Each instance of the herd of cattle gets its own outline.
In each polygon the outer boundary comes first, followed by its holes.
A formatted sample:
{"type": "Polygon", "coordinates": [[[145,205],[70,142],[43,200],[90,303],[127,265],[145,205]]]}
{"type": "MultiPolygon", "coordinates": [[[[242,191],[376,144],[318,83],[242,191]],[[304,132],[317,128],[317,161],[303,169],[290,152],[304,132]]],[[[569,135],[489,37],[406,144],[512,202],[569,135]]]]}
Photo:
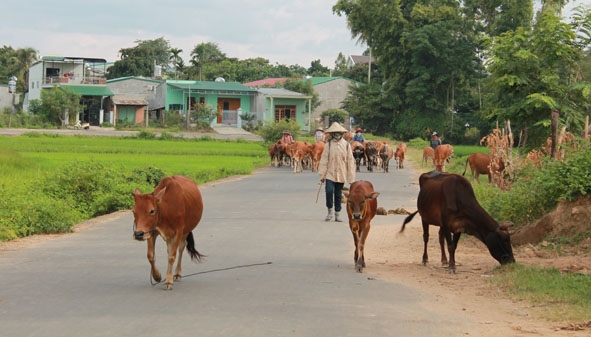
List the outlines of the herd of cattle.
{"type": "MultiPolygon", "coordinates": [[[[451,145],[440,145],[434,150],[426,147],[423,154],[423,165],[431,159],[436,170],[422,174],[419,179],[420,190],[417,201],[417,211],[409,215],[403,222],[401,233],[417,213],[421,215],[424,241],[423,264],[428,262],[427,247],[430,225],[439,227],[439,238],[442,264],[448,265],[450,272],[455,272],[455,251],[462,232],[473,235],[486,245],[492,257],[502,264],[515,262],[512,250],[507,224],[499,224],[479,204],[469,181],[461,175],[443,172],[453,153],[451,145]],[[445,252],[445,243],[449,253],[449,262],[445,252]]],[[[202,256],[196,249],[192,231],[200,222],[203,211],[203,201],[197,184],[190,179],[182,176],[165,177],[152,193],[142,194],[137,188],[133,194],[135,201],[133,212],[134,217],[133,238],[139,241],[148,241],[148,259],[151,266],[151,278],[159,283],[162,278],[155,264],[154,244],[157,236],[161,235],[167,245],[168,257],[168,266],[165,279],[165,289],[172,289],[173,281],[182,278],[182,253],[186,247],[191,258],[199,261],[202,256]],[[173,275],[173,267],[175,260],[177,264],[173,275]]],[[[350,229],[353,235],[355,244],[354,261],[356,270],[361,273],[365,266],[364,247],[370,228],[370,222],[376,216],[378,192],[374,191],[372,182],[361,180],[353,183],[344,193],[350,229]]],[[[291,165],[297,173],[308,167],[316,172],[325,143],[321,141],[313,144],[297,141],[287,144],[279,140],[268,149],[274,166],[291,165]]],[[[362,162],[371,173],[376,167],[388,173],[388,162],[394,157],[397,168],[403,168],[407,145],[401,142],[395,149],[389,142],[367,141],[362,144],[357,142],[349,142],[359,171],[362,162]]],[[[491,166],[490,156],[483,154],[472,154],[467,159],[464,175],[469,163],[473,178],[478,179],[478,174],[488,174],[490,178],[492,168],[502,171],[504,167],[501,162],[491,166]]]]}
{"type": "MultiPolygon", "coordinates": [[[[300,173],[305,169],[310,169],[315,173],[318,169],[319,162],[326,143],[322,141],[311,143],[304,141],[294,141],[290,143],[286,143],[282,140],[278,140],[268,148],[272,166],[278,167],[287,166],[293,167],[294,173],[300,173]]],[[[362,143],[350,140],[350,147],[356,162],[356,169],[360,173],[360,167],[364,165],[369,173],[375,170],[381,170],[386,173],[389,172],[389,163],[391,159],[395,159],[397,168],[403,168],[407,147],[406,143],[399,143],[396,148],[387,141],[366,141],[362,143]]]]}

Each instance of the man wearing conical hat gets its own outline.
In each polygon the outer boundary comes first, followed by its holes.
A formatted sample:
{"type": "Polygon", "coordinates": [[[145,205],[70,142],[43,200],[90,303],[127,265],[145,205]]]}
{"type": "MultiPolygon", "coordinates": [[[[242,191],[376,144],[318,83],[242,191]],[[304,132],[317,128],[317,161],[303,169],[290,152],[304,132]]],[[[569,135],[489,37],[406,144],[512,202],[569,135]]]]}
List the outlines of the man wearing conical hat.
{"type": "Polygon", "coordinates": [[[342,204],[342,190],[346,182],[352,183],[355,181],[356,165],[349,143],[343,139],[343,135],[348,131],[342,125],[337,122],[333,122],[331,126],[323,132],[329,136],[325,146],[319,163],[319,167],[318,171],[322,182],[325,182],[326,206],[329,211],[324,221],[331,221],[334,215],[335,221],[342,222],[341,214],[342,204]]]}

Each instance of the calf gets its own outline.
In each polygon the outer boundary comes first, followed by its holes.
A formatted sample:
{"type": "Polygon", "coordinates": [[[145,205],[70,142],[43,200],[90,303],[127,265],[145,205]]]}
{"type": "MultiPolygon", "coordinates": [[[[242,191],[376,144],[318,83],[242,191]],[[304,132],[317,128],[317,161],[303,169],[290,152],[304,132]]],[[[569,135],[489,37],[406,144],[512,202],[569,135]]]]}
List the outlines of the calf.
{"type": "Polygon", "coordinates": [[[472,180],[479,182],[479,174],[488,174],[488,182],[491,183],[492,179],[492,173],[498,173],[500,174],[504,171],[505,167],[503,160],[497,157],[496,164],[491,166],[491,159],[490,155],[486,154],[478,153],[473,153],[468,156],[466,162],[464,171],[461,175],[465,175],[469,163],[471,171],[472,180]]]}
{"type": "Polygon", "coordinates": [[[168,260],[168,267],[165,281],[166,289],[172,290],[174,280],[180,280],[182,273],[181,265],[183,252],[186,247],[192,259],[201,260],[202,256],[196,249],[192,230],[197,226],[201,219],[203,210],[202,196],[196,183],[189,178],[179,175],[174,176],[163,178],[153,192],[148,194],[141,194],[140,190],[136,188],[133,194],[135,201],[133,209],[134,220],[133,237],[140,241],[147,240],[147,256],[151,266],[151,277],[157,282],[161,282],[161,275],[156,266],[154,250],[156,238],[160,235],[167,244],[168,260]],[[178,248],[178,259],[176,269],[173,277],[173,265],[177,257],[178,248]]]}
{"type": "Polygon", "coordinates": [[[404,231],[406,224],[411,221],[417,212],[421,215],[423,231],[424,249],[422,262],[425,266],[428,262],[427,245],[429,238],[429,225],[439,226],[439,234],[442,257],[442,264],[447,261],[443,245],[443,238],[447,244],[449,255],[449,271],[455,274],[455,251],[462,232],[475,236],[486,245],[492,257],[502,265],[515,262],[510,241],[507,225],[499,225],[480,205],[476,199],[471,184],[461,175],[445,173],[438,171],[431,171],[420,176],[419,181],[420,189],[417,201],[418,210],[408,216],[404,221],[400,232],[404,231]]]}
{"type": "Polygon", "coordinates": [[[365,266],[364,255],[364,245],[370,229],[370,222],[376,214],[377,206],[377,198],[380,194],[374,191],[372,183],[368,181],[361,180],[351,184],[349,191],[344,191],[343,193],[347,199],[347,211],[350,229],[353,235],[355,247],[354,258],[356,271],[361,273],[365,266]]]}

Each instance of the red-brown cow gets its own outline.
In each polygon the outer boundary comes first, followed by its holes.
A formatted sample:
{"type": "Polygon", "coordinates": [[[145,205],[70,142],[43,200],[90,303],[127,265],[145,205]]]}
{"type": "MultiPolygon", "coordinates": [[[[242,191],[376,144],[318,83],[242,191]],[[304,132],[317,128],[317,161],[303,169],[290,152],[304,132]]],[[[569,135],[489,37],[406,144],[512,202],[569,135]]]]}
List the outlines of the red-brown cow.
{"type": "Polygon", "coordinates": [[[407,146],[405,143],[402,143],[398,144],[397,148],[394,154],[394,157],[397,163],[397,168],[399,169],[404,168],[404,165],[405,155],[407,151],[407,146]]]}
{"type": "Polygon", "coordinates": [[[439,236],[443,265],[447,262],[444,249],[444,238],[447,244],[450,258],[449,263],[450,272],[455,273],[455,251],[462,232],[475,236],[486,245],[492,257],[496,259],[502,265],[515,262],[510,241],[510,237],[506,225],[499,225],[480,205],[476,199],[471,185],[467,179],[460,175],[434,171],[420,175],[419,181],[420,189],[417,202],[418,210],[408,216],[404,221],[400,233],[404,230],[407,223],[411,221],[417,212],[421,215],[423,231],[424,249],[422,262],[425,266],[428,262],[427,247],[429,236],[429,225],[439,226],[439,236]]]}
{"type": "Polygon", "coordinates": [[[161,282],[161,275],[155,264],[155,257],[154,250],[156,238],[160,235],[167,244],[168,260],[168,267],[165,282],[166,289],[172,290],[174,280],[180,280],[182,276],[182,253],[186,247],[192,259],[200,261],[202,256],[196,249],[192,230],[197,226],[201,219],[203,210],[203,203],[201,194],[197,185],[192,179],[179,175],[174,176],[163,178],[153,193],[143,194],[136,188],[133,194],[135,201],[133,209],[134,219],[134,229],[133,237],[140,241],[147,240],[147,256],[151,266],[151,276],[157,282],[161,282]],[[172,271],[176,257],[178,248],[178,259],[174,277],[172,271]]]}
{"type": "Polygon", "coordinates": [[[453,155],[453,148],[451,145],[447,144],[442,144],[444,145],[440,145],[435,149],[434,156],[434,161],[435,169],[443,172],[445,168],[445,166],[449,161],[453,155]]]}
{"type": "Polygon", "coordinates": [[[313,173],[318,171],[319,162],[323,151],[325,146],[325,142],[321,141],[319,141],[312,144],[311,154],[312,164],[312,169],[313,173]]]}
{"type": "Polygon", "coordinates": [[[491,167],[491,159],[490,155],[486,154],[478,153],[473,153],[468,156],[466,162],[464,171],[461,175],[465,175],[469,163],[471,170],[472,181],[475,179],[479,184],[479,174],[488,174],[488,182],[491,183],[492,179],[492,172],[502,173],[505,168],[503,160],[497,157],[496,164],[491,167]]]}
{"type": "Polygon", "coordinates": [[[432,147],[428,146],[424,148],[422,159],[422,166],[424,166],[427,162],[429,160],[433,161],[435,157],[435,153],[432,147]]]}
{"type": "Polygon", "coordinates": [[[370,222],[376,214],[377,206],[377,198],[380,194],[374,191],[372,183],[368,181],[357,181],[350,185],[349,192],[344,191],[343,193],[347,199],[347,211],[350,229],[353,235],[355,246],[354,261],[357,272],[361,272],[366,265],[364,259],[364,245],[370,229],[370,222]]]}
{"type": "Polygon", "coordinates": [[[295,141],[287,146],[287,152],[291,158],[291,165],[294,169],[294,173],[301,173],[303,170],[303,161],[308,151],[308,143],[300,141],[295,141]]]}

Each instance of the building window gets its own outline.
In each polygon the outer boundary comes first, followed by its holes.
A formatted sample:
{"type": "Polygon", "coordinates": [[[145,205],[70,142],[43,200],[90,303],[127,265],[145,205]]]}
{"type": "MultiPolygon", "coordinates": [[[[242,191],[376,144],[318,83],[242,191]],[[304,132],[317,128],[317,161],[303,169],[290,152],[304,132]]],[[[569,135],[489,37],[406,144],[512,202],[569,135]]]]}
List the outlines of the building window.
{"type": "Polygon", "coordinates": [[[274,116],[275,118],[275,122],[278,122],[283,119],[289,120],[293,118],[296,118],[296,106],[294,105],[276,105],[275,108],[274,116]]]}

